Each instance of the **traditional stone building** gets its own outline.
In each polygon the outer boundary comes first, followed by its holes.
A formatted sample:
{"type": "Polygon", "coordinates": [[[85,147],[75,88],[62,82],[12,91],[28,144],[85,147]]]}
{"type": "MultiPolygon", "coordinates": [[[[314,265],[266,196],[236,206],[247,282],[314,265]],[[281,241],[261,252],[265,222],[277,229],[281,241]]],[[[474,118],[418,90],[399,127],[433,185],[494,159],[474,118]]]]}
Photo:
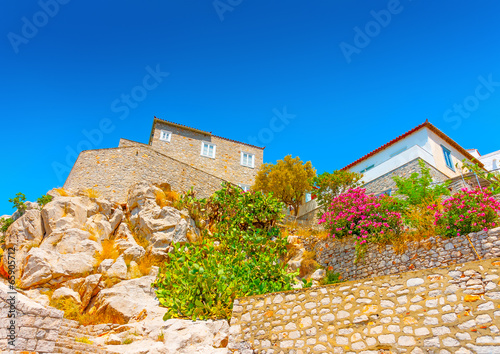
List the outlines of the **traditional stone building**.
{"type": "Polygon", "coordinates": [[[193,187],[199,197],[206,197],[218,190],[223,182],[230,182],[239,186],[246,190],[253,184],[256,174],[263,162],[263,148],[216,136],[209,132],[162,120],[155,117],[148,145],[121,138],[118,148],[91,150],[81,152],[66,181],[64,187],[70,189],[81,189],[92,188],[102,193],[105,197],[120,202],[126,201],[128,189],[136,182],[143,181],[154,183],[168,183],[175,191],[185,191],[193,187]]]}
{"type": "Polygon", "coordinates": [[[240,142],[217,136],[212,133],[159,119],[155,117],[153,124],[149,145],[166,155],[218,177],[238,185],[247,191],[253,183],[256,175],[263,162],[263,148],[240,142]]]}

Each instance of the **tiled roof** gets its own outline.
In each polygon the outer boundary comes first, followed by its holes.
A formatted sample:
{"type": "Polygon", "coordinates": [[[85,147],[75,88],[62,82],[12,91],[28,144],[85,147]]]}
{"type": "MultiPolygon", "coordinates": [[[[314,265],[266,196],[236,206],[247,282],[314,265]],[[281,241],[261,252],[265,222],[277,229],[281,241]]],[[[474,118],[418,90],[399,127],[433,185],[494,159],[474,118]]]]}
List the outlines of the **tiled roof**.
{"type": "Polygon", "coordinates": [[[465,156],[469,160],[479,164],[483,168],[483,164],[479,161],[466,150],[453,140],[433,125],[427,120],[425,122],[392,140],[367,154],[348,165],[341,169],[346,170],[358,164],[372,156],[382,151],[396,143],[401,140],[423,128],[427,128],[435,133],[465,156]]]}
{"type": "Polygon", "coordinates": [[[212,132],[208,132],[194,128],[181,124],[173,122],[158,118],[154,115],[154,120],[153,127],[156,121],[158,121],[162,122],[182,128],[187,129],[203,134],[212,136],[221,139],[240,144],[259,149],[264,150],[265,148],[266,147],[261,147],[242,142],[226,138],[212,134],[212,132]]]}

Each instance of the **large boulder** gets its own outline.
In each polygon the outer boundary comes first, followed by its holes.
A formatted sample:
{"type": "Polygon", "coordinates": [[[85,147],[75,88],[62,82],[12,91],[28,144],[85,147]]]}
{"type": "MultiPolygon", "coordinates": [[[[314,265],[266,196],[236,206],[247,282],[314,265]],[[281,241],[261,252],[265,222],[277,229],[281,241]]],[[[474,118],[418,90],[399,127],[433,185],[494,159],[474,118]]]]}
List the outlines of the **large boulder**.
{"type": "Polygon", "coordinates": [[[71,228],[64,230],[57,230],[53,232],[49,236],[44,239],[40,246],[40,248],[56,252],[60,254],[85,253],[93,257],[96,253],[102,250],[101,244],[96,240],[91,239],[92,235],[88,231],[76,228],[71,228]]]}
{"type": "Polygon", "coordinates": [[[127,266],[124,259],[123,255],[119,256],[109,269],[107,269],[105,273],[107,277],[111,278],[126,279],[127,279],[127,266]]]}
{"type": "Polygon", "coordinates": [[[56,230],[62,231],[71,228],[83,228],[87,220],[87,211],[89,208],[88,200],[86,200],[81,197],[59,197],[46,204],[42,210],[42,217],[46,233],[49,235],[56,230]]]}
{"type": "Polygon", "coordinates": [[[80,295],[75,291],[69,288],[65,287],[61,287],[54,291],[52,295],[52,300],[58,301],[70,300],[79,305],[81,304],[81,302],[80,295]]]}
{"type": "Polygon", "coordinates": [[[126,280],[119,283],[110,288],[101,290],[89,305],[90,308],[94,307],[96,312],[104,315],[109,318],[113,318],[117,323],[128,323],[129,320],[140,314],[144,310],[149,314],[161,316],[166,312],[166,309],[159,307],[159,303],[150,284],[155,281],[155,276],[150,275],[130,280],[126,280]]]}
{"type": "MultiPolygon", "coordinates": [[[[15,271],[16,278],[17,280],[20,276],[22,269],[20,266],[25,258],[29,250],[33,247],[38,247],[42,241],[44,234],[44,229],[40,210],[36,209],[31,209],[26,211],[24,215],[17,219],[8,229],[5,234],[5,248],[15,248],[16,252],[15,253],[16,266],[15,271]]],[[[8,264],[8,252],[4,252],[3,259],[3,263],[4,265],[8,264]]]]}
{"type": "Polygon", "coordinates": [[[55,284],[66,281],[70,279],[77,278],[92,272],[94,268],[95,258],[87,253],[81,252],[70,254],[61,254],[57,251],[40,248],[32,248],[28,253],[23,263],[23,273],[19,281],[19,286],[23,289],[29,288],[46,283],[55,284]]]}
{"type": "Polygon", "coordinates": [[[93,274],[83,278],[79,278],[70,280],[65,283],[64,282],[64,286],[71,289],[77,293],[78,293],[81,301],[81,308],[85,309],[89,303],[92,297],[94,297],[99,291],[99,284],[102,278],[102,274],[93,274]]]}
{"type": "Polygon", "coordinates": [[[128,223],[121,223],[118,227],[117,231],[116,232],[114,240],[115,240],[115,245],[119,252],[122,252],[132,247],[138,246],[138,245],[131,232],[127,224],[128,223]]]}

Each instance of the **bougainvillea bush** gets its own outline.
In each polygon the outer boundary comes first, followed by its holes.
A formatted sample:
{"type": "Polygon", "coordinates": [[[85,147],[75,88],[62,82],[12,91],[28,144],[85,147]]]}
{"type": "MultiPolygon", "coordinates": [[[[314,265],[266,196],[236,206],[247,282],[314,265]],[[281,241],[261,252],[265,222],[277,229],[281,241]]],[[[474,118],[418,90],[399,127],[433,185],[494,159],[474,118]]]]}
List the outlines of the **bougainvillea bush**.
{"type": "Polygon", "coordinates": [[[402,219],[397,200],[388,196],[384,196],[367,195],[365,189],[359,188],[355,188],[334,198],[326,213],[319,219],[319,224],[324,224],[324,226],[334,238],[354,237],[357,257],[358,259],[364,252],[368,243],[380,243],[385,242],[400,234],[403,228],[402,219]]]}
{"type": "Polygon", "coordinates": [[[497,226],[500,212],[500,203],[493,198],[491,192],[486,189],[481,189],[469,190],[465,188],[450,198],[444,201],[441,208],[435,204],[428,207],[435,212],[435,223],[438,233],[446,237],[452,237],[480,231],[486,231],[497,226]]]}

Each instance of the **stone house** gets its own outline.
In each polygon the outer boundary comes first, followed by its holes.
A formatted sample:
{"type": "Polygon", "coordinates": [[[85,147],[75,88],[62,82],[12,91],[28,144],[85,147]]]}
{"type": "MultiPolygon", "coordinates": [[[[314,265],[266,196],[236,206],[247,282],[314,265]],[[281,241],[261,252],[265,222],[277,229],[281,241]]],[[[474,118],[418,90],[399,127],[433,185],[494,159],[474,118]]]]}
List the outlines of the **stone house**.
{"type": "Polygon", "coordinates": [[[79,190],[91,188],[100,192],[104,197],[119,202],[126,202],[128,189],[134,184],[143,180],[152,183],[168,183],[174,191],[183,192],[193,187],[198,197],[207,197],[220,189],[222,182],[230,182],[247,191],[253,183],[256,175],[263,162],[263,148],[221,137],[208,132],[159,119],[155,116],[148,145],[121,138],[117,148],[113,148],[81,151],[65,183],[63,188],[79,190]]]}
{"type": "Polygon", "coordinates": [[[171,157],[235,184],[247,190],[253,185],[257,172],[262,164],[264,148],[221,137],[208,132],[160,119],[155,117],[152,128],[149,143],[153,148],[171,157]]]}
{"type": "Polygon", "coordinates": [[[451,179],[460,179],[463,172],[461,168],[463,159],[483,166],[482,162],[468,151],[426,120],[425,122],[410,130],[344,167],[342,169],[363,174],[363,187],[370,193],[391,195],[395,190],[396,185],[393,180],[393,176],[409,177],[412,173],[420,171],[418,160],[422,160],[431,171],[434,182],[438,183],[451,179]]]}

